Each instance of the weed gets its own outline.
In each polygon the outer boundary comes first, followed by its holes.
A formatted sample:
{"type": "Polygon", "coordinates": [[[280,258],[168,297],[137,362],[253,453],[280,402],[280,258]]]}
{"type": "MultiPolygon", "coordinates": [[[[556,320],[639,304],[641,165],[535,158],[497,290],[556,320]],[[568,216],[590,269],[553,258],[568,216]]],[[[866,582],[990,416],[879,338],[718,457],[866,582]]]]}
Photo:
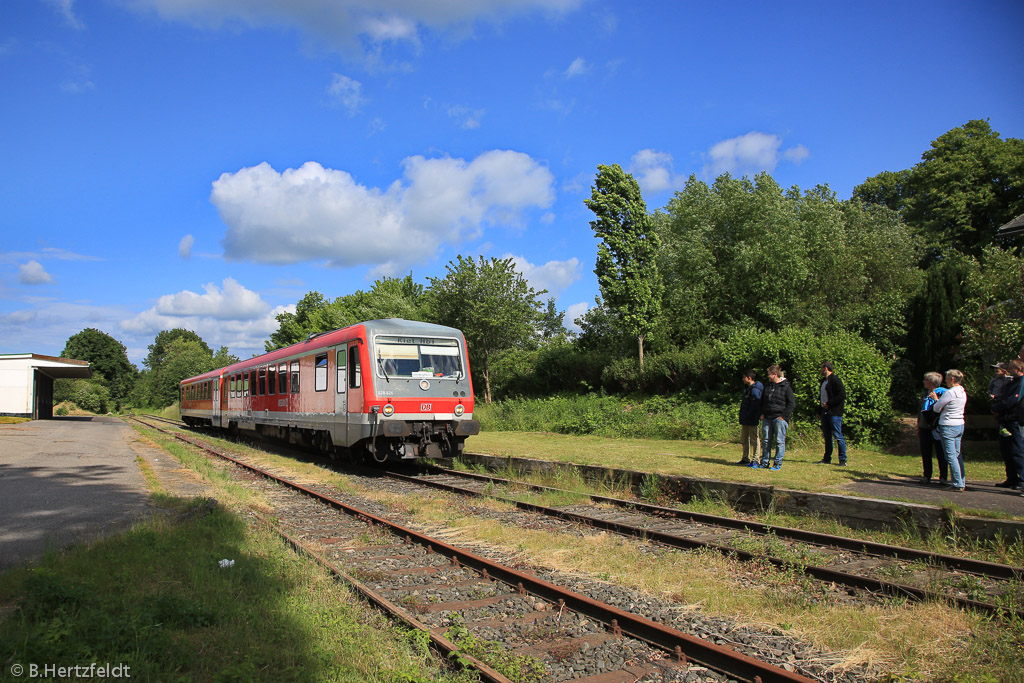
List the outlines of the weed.
{"type": "Polygon", "coordinates": [[[480,639],[469,631],[461,619],[456,618],[453,624],[445,633],[445,637],[452,641],[463,654],[473,657],[485,663],[516,683],[535,683],[541,681],[547,671],[543,662],[529,656],[516,654],[499,642],[480,639]]]}

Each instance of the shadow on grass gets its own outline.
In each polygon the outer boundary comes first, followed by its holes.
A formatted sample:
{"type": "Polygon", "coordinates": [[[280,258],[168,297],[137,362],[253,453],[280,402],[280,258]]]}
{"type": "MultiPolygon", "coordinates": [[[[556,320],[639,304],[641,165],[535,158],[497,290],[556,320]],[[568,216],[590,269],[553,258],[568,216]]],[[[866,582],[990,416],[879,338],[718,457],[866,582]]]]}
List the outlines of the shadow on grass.
{"type": "Polygon", "coordinates": [[[280,544],[266,543],[250,535],[242,519],[221,509],[190,513],[180,499],[167,517],[142,524],[122,535],[61,553],[49,553],[37,567],[17,569],[0,576],[0,602],[7,617],[0,623],[0,662],[30,664],[87,665],[92,662],[127,665],[134,680],[317,680],[326,662],[308,645],[315,641],[313,621],[292,609],[292,595],[301,588],[290,566],[296,560],[280,544]],[[218,560],[234,559],[232,568],[220,568],[218,560]]]}

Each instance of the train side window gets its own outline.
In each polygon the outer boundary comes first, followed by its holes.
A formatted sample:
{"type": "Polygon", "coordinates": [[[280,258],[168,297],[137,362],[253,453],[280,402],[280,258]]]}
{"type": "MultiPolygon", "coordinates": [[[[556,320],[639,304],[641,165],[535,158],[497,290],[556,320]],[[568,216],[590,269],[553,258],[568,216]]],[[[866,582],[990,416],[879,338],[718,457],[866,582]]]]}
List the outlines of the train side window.
{"type": "Polygon", "coordinates": [[[253,396],[258,395],[257,372],[255,369],[252,369],[249,374],[251,390],[249,395],[253,396]]]}
{"type": "Polygon", "coordinates": [[[347,383],[345,378],[346,364],[346,351],[343,349],[339,349],[336,354],[337,366],[337,377],[336,379],[337,393],[345,393],[347,383]]]}
{"type": "Polygon", "coordinates": [[[279,394],[288,394],[288,373],[286,364],[283,363],[278,366],[278,372],[279,394]]]}
{"type": "Polygon", "coordinates": [[[258,368],[258,395],[262,396],[266,395],[267,384],[266,379],[266,367],[258,368]]]}
{"type": "Polygon", "coordinates": [[[314,389],[318,392],[326,391],[328,388],[328,358],[327,354],[320,354],[315,357],[314,369],[315,367],[315,384],[314,389]]]}
{"type": "Polygon", "coordinates": [[[267,370],[267,376],[268,394],[273,395],[277,393],[276,378],[277,373],[276,370],[276,366],[269,366],[267,370]]]}
{"type": "Polygon", "coordinates": [[[235,380],[234,376],[229,376],[228,381],[229,395],[230,399],[235,397],[235,380]]]}
{"type": "Polygon", "coordinates": [[[358,347],[354,345],[349,348],[349,384],[350,388],[359,388],[361,385],[361,369],[358,352],[358,347]]]}
{"type": "Polygon", "coordinates": [[[290,363],[291,377],[291,393],[299,393],[299,361],[294,361],[290,363]]]}
{"type": "Polygon", "coordinates": [[[242,383],[243,381],[243,397],[248,397],[249,393],[250,381],[250,376],[248,372],[244,373],[242,383]]]}

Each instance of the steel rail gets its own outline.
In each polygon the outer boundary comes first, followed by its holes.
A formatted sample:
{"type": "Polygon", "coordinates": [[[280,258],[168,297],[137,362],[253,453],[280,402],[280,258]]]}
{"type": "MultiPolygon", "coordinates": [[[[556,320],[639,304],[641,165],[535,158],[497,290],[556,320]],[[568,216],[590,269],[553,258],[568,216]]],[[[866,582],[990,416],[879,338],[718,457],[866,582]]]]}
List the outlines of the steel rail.
{"type": "Polygon", "coordinates": [[[520,509],[585,525],[682,549],[711,549],[727,555],[733,555],[744,561],[764,560],[781,569],[797,568],[807,575],[819,580],[898,597],[905,597],[921,602],[928,600],[952,603],[959,607],[997,616],[1011,615],[1024,620],[1024,611],[1011,610],[988,603],[938,593],[899,584],[822,567],[791,562],[771,555],[754,553],[723,545],[593,517],[476,491],[441,482],[432,481],[388,471],[387,476],[403,481],[462,495],[477,497],[489,497],[515,506],[520,509]]]}
{"type": "MultiPolygon", "coordinates": [[[[950,569],[1003,580],[1024,579],[1024,570],[1008,565],[928,552],[919,550],[786,527],[777,526],[660,506],[639,502],[597,495],[586,494],[592,501],[632,509],[655,516],[682,519],[764,535],[770,535],[813,544],[838,548],[868,555],[936,564],[950,569]]],[[[431,465],[429,469],[448,475],[511,485],[525,486],[539,492],[548,491],[571,493],[560,489],[484,475],[458,471],[431,465]]]]}
{"type": "Polygon", "coordinates": [[[811,683],[812,679],[709,642],[638,615],[632,614],[449,544],[350,505],[298,483],[276,475],[179,434],[170,433],[173,437],[229,461],[246,470],[277,482],[323,503],[337,510],[363,520],[371,525],[377,525],[446,556],[451,560],[480,571],[485,577],[496,578],[512,586],[568,608],[608,625],[615,635],[631,635],[673,654],[684,665],[690,658],[722,673],[756,683],[811,683]]]}
{"type": "Polygon", "coordinates": [[[250,508],[250,512],[275,532],[297,552],[308,556],[336,577],[354,589],[370,602],[394,618],[427,635],[435,647],[453,662],[470,664],[480,675],[481,679],[489,683],[515,683],[480,660],[461,651],[458,646],[443,636],[435,633],[426,625],[401,608],[331,562],[319,552],[299,539],[292,536],[273,523],[257,511],[250,508]]]}

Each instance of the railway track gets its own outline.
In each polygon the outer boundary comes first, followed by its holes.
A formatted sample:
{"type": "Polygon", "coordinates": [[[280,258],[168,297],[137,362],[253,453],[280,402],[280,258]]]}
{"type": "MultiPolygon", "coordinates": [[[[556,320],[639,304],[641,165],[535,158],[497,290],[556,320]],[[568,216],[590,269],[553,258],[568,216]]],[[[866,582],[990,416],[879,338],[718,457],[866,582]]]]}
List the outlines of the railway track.
{"type": "Polygon", "coordinates": [[[274,519],[291,543],[324,563],[372,600],[424,632],[442,649],[454,647],[461,659],[480,663],[484,680],[584,681],[588,683],[614,683],[618,681],[779,681],[842,680],[841,675],[808,677],[797,671],[801,663],[778,666],[573,591],[555,583],[424,534],[387,518],[389,514],[364,500],[358,507],[337,491],[315,483],[303,483],[224,452],[188,435],[172,432],[135,417],[139,423],[161,431],[238,466],[241,476],[260,489],[274,508],[274,519]]]}
{"type": "MultiPolygon", "coordinates": [[[[850,589],[851,593],[894,597],[917,601],[945,601],[962,608],[996,616],[1024,618],[1024,571],[1011,566],[896,546],[648,504],[641,501],[590,495],[588,504],[551,506],[520,500],[522,492],[572,494],[559,489],[470,472],[427,466],[428,474],[410,475],[395,471],[384,472],[392,479],[466,496],[485,496],[514,505],[519,509],[676,548],[713,550],[748,561],[764,561],[783,569],[796,568],[811,578],[850,589]]],[[[168,424],[184,425],[164,419],[168,424]]]]}

